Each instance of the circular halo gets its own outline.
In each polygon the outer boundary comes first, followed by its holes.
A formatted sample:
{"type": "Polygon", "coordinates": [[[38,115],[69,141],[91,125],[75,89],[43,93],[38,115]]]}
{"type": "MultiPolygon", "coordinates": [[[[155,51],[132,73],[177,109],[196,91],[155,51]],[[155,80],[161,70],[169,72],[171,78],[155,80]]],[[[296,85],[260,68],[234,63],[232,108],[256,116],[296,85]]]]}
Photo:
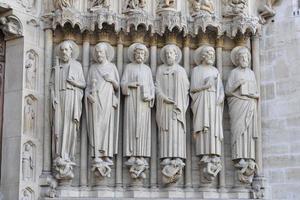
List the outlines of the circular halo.
{"type": "Polygon", "coordinates": [[[70,43],[72,47],[72,53],[71,57],[76,60],[79,56],[79,47],[74,41],[70,40],[66,40],[62,42],[56,46],[55,51],[55,55],[56,55],[61,58],[61,54],[60,50],[61,46],[65,43],[70,43]]]}
{"type": "Polygon", "coordinates": [[[92,52],[92,54],[93,60],[97,62],[97,56],[95,55],[95,51],[97,46],[106,46],[106,56],[108,61],[111,62],[113,60],[114,56],[114,49],[109,43],[105,42],[101,42],[97,44],[93,47],[92,52]]]}
{"type": "MultiPolygon", "coordinates": [[[[214,50],[214,54],[215,54],[215,50],[212,46],[206,45],[204,45],[200,47],[195,50],[194,55],[194,62],[198,65],[200,65],[202,61],[202,59],[200,55],[202,53],[203,49],[208,47],[213,49],[214,50]]],[[[215,63],[215,60],[214,61],[215,63]]]]}
{"type": "Polygon", "coordinates": [[[141,43],[133,43],[133,44],[129,46],[128,51],[128,57],[130,61],[130,62],[134,63],[135,62],[134,55],[134,51],[137,46],[140,46],[138,47],[144,49],[145,53],[145,58],[144,63],[148,61],[149,55],[149,51],[145,45],[141,43]]]}
{"type": "Polygon", "coordinates": [[[182,56],[182,53],[179,47],[173,44],[171,44],[164,46],[161,50],[160,52],[160,56],[163,63],[166,64],[167,62],[166,63],[165,53],[166,49],[170,47],[175,48],[176,52],[177,52],[177,56],[175,62],[176,63],[178,64],[181,60],[182,56]]]}
{"type": "Polygon", "coordinates": [[[236,55],[240,50],[245,49],[246,49],[249,57],[250,58],[249,61],[251,61],[251,55],[249,49],[243,46],[238,46],[234,48],[231,52],[231,59],[232,63],[236,66],[238,66],[238,63],[236,63],[236,55]]]}

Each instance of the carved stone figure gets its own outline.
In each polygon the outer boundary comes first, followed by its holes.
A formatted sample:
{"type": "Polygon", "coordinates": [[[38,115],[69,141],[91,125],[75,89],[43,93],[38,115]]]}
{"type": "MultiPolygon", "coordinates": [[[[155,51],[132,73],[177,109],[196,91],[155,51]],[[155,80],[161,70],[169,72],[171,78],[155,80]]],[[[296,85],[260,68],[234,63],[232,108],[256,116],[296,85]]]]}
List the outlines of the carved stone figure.
{"type": "MultiPolygon", "coordinates": [[[[192,102],[191,106],[193,114],[193,134],[196,141],[196,155],[210,157],[221,156],[221,143],[223,139],[223,125],[222,127],[223,119],[224,90],[221,77],[217,69],[213,66],[215,59],[215,51],[213,47],[205,45],[196,50],[194,56],[196,64],[199,64],[191,71],[191,86],[190,90],[191,94],[192,102]]],[[[210,169],[203,169],[207,171],[210,169]]],[[[211,161],[214,159],[208,159],[211,161]]]]}
{"type": "Polygon", "coordinates": [[[34,99],[30,96],[29,96],[25,99],[26,101],[26,103],[24,109],[24,134],[33,134],[34,129],[35,125],[35,121],[36,115],[34,105],[34,99]]]}
{"type": "MultiPolygon", "coordinates": [[[[181,58],[181,51],[176,45],[167,45],[161,49],[161,58],[164,64],[158,67],[156,77],[156,93],[157,105],[156,120],[158,125],[159,135],[160,157],[162,159],[168,160],[173,158],[177,160],[181,160],[186,158],[186,112],[189,101],[189,81],[186,73],[183,67],[178,64],[181,58]]],[[[165,165],[166,168],[169,165],[165,165]]]]}
{"type": "Polygon", "coordinates": [[[235,167],[240,170],[238,172],[238,177],[239,179],[242,183],[251,184],[253,180],[255,174],[257,170],[257,165],[254,160],[248,159],[249,160],[241,159],[240,159],[238,163],[235,164],[235,167]]]}
{"type": "Polygon", "coordinates": [[[110,177],[110,165],[114,165],[111,159],[117,153],[118,135],[119,113],[119,103],[120,99],[119,88],[119,78],[118,71],[115,64],[111,63],[114,56],[114,49],[109,43],[98,43],[93,50],[93,58],[96,63],[91,65],[87,78],[87,87],[85,93],[85,101],[86,105],[88,130],[90,145],[92,148],[92,155],[94,159],[94,164],[93,169],[100,171],[101,176],[105,176],[110,177]]]}
{"type": "Polygon", "coordinates": [[[215,9],[214,4],[212,0],[190,0],[190,2],[192,10],[192,16],[200,14],[204,15],[205,14],[210,15],[214,14],[215,9]]]}
{"type": "Polygon", "coordinates": [[[202,157],[200,161],[200,166],[202,166],[202,170],[203,176],[205,179],[205,181],[212,182],[221,170],[222,168],[221,160],[220,156],[216,156],[214,155],[206,156],[206,155],[202,157]]]}
{"type": "Polygon", "coordinates": [[[22,195],[21,200],[32,200],[31,195],[29,191],[25,189],[23,192],[23,197],[22,195]]]}
{"type": "Polygon", "coordinates": [[[147,161],[144,157],[132,157],[127,161],[125,162],[125,166],[126,165],[130,167],[129,172],[132,178],[135,179],[144,179],[146,178],[146,174],[145,172],[149,167],[149,165],[147,161]]]}
{"type": "Polygon", "coordinates": [[[108,9],[110,7],[110,3],[109,0],[94,0],[92,1],[91,10],[93,11],[98,10],[103,8],[108,9]]]}
{"type": "Polygon", "coordinates": [[[63,10],[68,8],[72,8],[73,6],[74,0],[54,0],[54,6],[56,10],[58,9],[63,10]]]}
{"type": "Polygon", "coordinates": [[[64,179],[64,180],[73,178],[72,166],[75,165],[74,161],[75,157],[77,134],[79,130],[80,121],[82,110],[82,106],[83,90],[86,84],[81,64],[75,60],[78,56],[79,50],[78,46],[72,41],[65,41],[58,45],[57,50],[60,58],[56,60],[56,63],[52,71],[50,84],[51,104],[51,117],[53,137],[53,146],[54,174],[57,179],[64,179]]]}
{"type": "MultiPolygon", "coordinates": [[[[254,72],[250,69],[250,65],[251,55],[248,49],[240,46],[233,49],[231,54],[231,58],[233,63],[236,67],[230,74],[227,83],[226,88],[226,92],[229,108],[229,112],[231,128],[232,138],[232,159],[238,163],[240,159],[244,159],[248,163],[255,162],[255,150],[256,140],[258,136],[257,105],[257,100],[259,97],[256,80],[254,72]]],[[[243,182],[242,178],[239,180],[243,182]]]]}
{"type": "Polygon", "coordinates": [[[154,86],[151,69],[143,63],[149,58],[149,52],[145,45],[139,43],[135,43],[129,47],[128,56],[131,63],[126,66],[121,80],[122,92],[125,97],[124,123],[124,155],[133,159],[132,157],[136,157],[140,160],[144,160],[143,157],[151,157],[151,109],[154,105],[155,88],[154,86]]]}
{"type": "Polygon", "coordinates": [[[223,0],[223,5],[224,11],[223,9],[224,15],[225,16],[229,16],[227,17],[234,16],[242,16],[242,17],[247,15],[248,1],[246,0],[223,0]]]}
{"type": "Polygon", "coordinates": [[[258,9],[260,21],[263,24],[265,24],[268,18],[273,17],[275,14],[275,10],[273,8],[273,2],[274,4],[276,0],[260,0],[258,3],[258,9]]]}
{"type": "Polygon", "coordinates": [[[178,181],[183,174],[183,169],[185,165],[185,163],[179,158],[172,159],[168,158],[165,158],[161,163],[161,164],[163,167],[162,173],[163,177],[163,182],[168,184],[175,183],[178,181]]]}
{"type": "Polygon", "coordinates": [[[23,181],[28,181],[32,180],[33,176],[34,163],[33,158],[32,152],[32,148],[30,144],[26,143],[24,147],[24,150],[22,154],[22,167],[23,181]]]}
{"type": "Polygon", "coordinates": [[[36,59],[35,52],[31,51],[28,51],[27,55],[28,57],[25,65],[26,73],[26,88],[34,90],[35,89],[36,75],[36,68],[37,68],[36,64],[36,59]]]}
{"type": "Polygon", "coordinates": [[[27,12],[30,12],[34,6],[35,0],[18,0],[19,3],[25,8],[27,12]]]}
{"type": "Polygon", "coordinates": [[[147,1],[145,0],[126,0],[123,7],[123,10],[126,14],[126,12],[139,11],[143,10],[145,8],[147,1]]]}
{"type": "Polygon", "coordinates": [[[176,0],[158,0],[158,9],[171,8],[175,8],[175,6],[176,0]]]}
{"type": "Polygon", "coordinates": [[[8,17],[0,17],[0,28],[4,33],[6,36],[17,35],[21,35],[22,33],[20,22],[14,17],[10,16],[8,17]]]}

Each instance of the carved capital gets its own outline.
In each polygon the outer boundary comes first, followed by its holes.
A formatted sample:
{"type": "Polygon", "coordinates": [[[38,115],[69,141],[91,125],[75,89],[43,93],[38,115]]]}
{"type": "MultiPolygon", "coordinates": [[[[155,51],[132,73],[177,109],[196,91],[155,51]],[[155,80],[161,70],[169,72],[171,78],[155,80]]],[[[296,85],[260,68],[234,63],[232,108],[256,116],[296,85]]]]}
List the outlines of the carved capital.
{"type": "Polygon", "coordinates": [[[184,39],[183,43],[184,47],[190,47],[191,43],[190,45],[191,40],[190,36],[186,36],[184,39]]]}
{"type": "Polygon", "coordinates": [[[219,48],[223,48],[224,44],[224,40],[223,37],[219,37],[221,38],[217,38],[216,41],[216,47],[219,48]]]}

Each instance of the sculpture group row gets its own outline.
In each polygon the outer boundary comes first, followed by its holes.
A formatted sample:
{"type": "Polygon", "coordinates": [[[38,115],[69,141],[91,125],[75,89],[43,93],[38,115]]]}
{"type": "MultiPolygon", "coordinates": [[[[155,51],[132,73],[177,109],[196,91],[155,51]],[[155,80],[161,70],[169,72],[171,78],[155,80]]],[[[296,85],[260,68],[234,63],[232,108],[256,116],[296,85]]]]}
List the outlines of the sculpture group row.
{"type": "Polygon", "coordinates": [[[250,67],[251,54],[247,48],[240,46],[233,49],[231,55],[232,62],[236,67],[230,74],[224,91],[220,74],[214,66],[215,56],[215,51],[213,47],[206,45],[200,47],[195,51],[194,58],[197,66],[192,69],[190,82],[184,68],[179,65],[182,56],[181,51],[176,45],[166,45],[161,50],[160,56],[163,63],[157,70],[155,84],[150,67],[143,63],[148,59],[149,53],[145,45],[138,43],[132,44],[127,51],[130,62],[125,68],[121,78],[115,65],[111,62],[114,56],[114,49],[110,44],[102,42],[96,45],[92,53],[95,63],[90,66],[86,78],[80,63],[76,61],[79,50],[77,45],[71,41],[65,41],[58,45],[58,56],[52,71],[50,87],[51,99],[51,124],[53,135],[53,175],[60,182],[70,181],[74,176],[73,169],[75,162],[76,139],[79,131],[82,112],[85,111],[90,148],[93,161],[92,168],[97,179],[110,178],[114,155],[118,153],[120,100],[120,96],[124,95],[123,137],[124,155],[127,160],[125,164],[129,167],[129,172],[133,180],[141,180],[147,177],[145,172],[149,167],[147,160],[151,155],[151,110],[156,102],[156,119],[158,130],[159,155],[161,160],[163,182],[168,184],[177,182],[182,175],[186,157],[186,121],[186,112],[189,105],[189,95],[192,99],[191,106],[193,114],[193,137],[196,141],[196,155],[200,157],[204,178],[209,182],[213,181],[222,168],[221,159],[222,151],[223,129],[222,124],[225,93],[228,101],[232,138],[232,159],[238,169],[239,180],[244,183],[251,183],[256,170],[255,155],[255,145],[257,137],[257,100],[259,96],[255,76],[250,67]]]}

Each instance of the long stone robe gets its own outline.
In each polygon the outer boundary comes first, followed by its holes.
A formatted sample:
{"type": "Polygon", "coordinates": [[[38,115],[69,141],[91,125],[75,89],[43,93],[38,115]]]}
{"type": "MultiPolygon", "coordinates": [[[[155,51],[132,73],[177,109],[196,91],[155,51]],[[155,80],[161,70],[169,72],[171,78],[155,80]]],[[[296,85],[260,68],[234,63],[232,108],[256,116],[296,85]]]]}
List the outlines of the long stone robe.
{"type": "Polygon", "coordinates": [[[83,89],[86,85],[82,68],[81,64],[75,60],[71,59],[68,64],[60,65],[59,76],[59,98],[57,98],[59,101],[57,108],[54,103],[55,93],[54,88],[55,84],[55,70],[52,71],[52,75],[50,85],[52,112],[51,114],[53,123],[52,122],[53,132],[53,151],[54,158],[59,156],[65,160],[74,160],[75,155],[76,147],[77,134],[79,130],[80,120],[82,112],[82,107],[83,89]],[[59,113],[59,134],[55,136],[55,129],[54,131],[55,121],[55,116],[54,114],[56,108],[59,113]],[[75,86],[68,82],[67,79],[73,79],[79,85],[75,86]]]}
{"type": "Polygon", "coordinates": [[[223,128],[222,124],[223,112],[223,102],[220,104],[218,104],[218,100],[224,101],[224,90],[222,82],[220,75],[218,71],[215,67],[211,66],[203,66],[201,65],[196,67],[192,70],[191,77],[191,91],[200,88],[204,87],[208,78],[213,77],[214,81],[214,85],[210,89],[205,89],[195,93],[191,93],[192,101],[191,107],[193,114],[193,133],[196,134],[196,155],[221,155],[221,142],[223,138],[223,128]],[[207,128],[207,132],[203,131],[207,128]]]}
{"type": "Polygon", "coordinates": [[[157,105],[156,120],[158,125],[159,131],[159,138],[160,158],[186,158],[186,111],[188,106],[189,100],[189,81],[186,73],[184,69],[176,64],[172,66],[163,65],[159,66],[157,71],[156,78],[156,93],[157,105]],[[168,97],[175,101],[175,104],[168,104],[163,100],[168,97]]]}
{"type": "Polygon", "coordinates": [[[125,96],[124,111],[124,156],[135,156],[150,157],[151,153],[151,108],[153,107],[154,103],[155,90],[151,70],[147,65],[143,64],[138,64],[132,63],[127,65],[124,71],[121,82],[122,92],[125,96]],[[128,87],[128,83],[129,84],[133,82],[138,82],[139,86],[136,88],[128,87]],[[144,101],[145,98],[149,98],[151,101],[144,101]]]}
{"type": "Polygon", "coordinates": [[[230,122],[231,126],[232,140],[232,159],[255,159],[255,140],[257,137],[258,128],[257,130],[257,99],[250,97],[241,94],[257,94],[257,87],[255,75],[253,71],[248,68],[243,69],[240,67],[238,67],[233,70],[229,76],[228,81],[226,87],[226,92],[229,108],[230,122]],[[243,79],[247,82],[243,86],[239,86],[239,81],[243,79]]]}
{"type": "Polygon", "coordinates": [[[120,100],[119,89],[119,77],[117,69],[115,65],[111,63],[107,63],[103,65],[97,64],[92,65],[89,70],[87,78],[87,86],[85,94],[85,102],[87,114],[87,122],[88,132],[90,144],[92,147],[92,153],[93,157],[102,157],[104,156],[113,157],[113,155],[117,153],[117,148],[119,120],[119,104],[120,100]],[[106,81],[103,77],[107,75],[118,84],[114,86],[111,82],[106,81]],[[94,104],[90,102],[87,97],[91,94],[94,95],[95,100],[94,104]],[[96,82],[94,90],[92,81],[94,78],[96,82]]]}

